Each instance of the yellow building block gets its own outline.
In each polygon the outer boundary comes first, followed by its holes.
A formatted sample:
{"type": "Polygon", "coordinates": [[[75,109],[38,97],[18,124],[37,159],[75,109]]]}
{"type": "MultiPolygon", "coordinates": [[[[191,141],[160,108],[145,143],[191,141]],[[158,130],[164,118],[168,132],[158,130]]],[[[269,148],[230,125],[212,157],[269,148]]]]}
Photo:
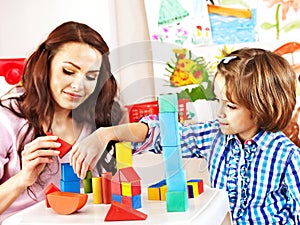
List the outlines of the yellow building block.
{"type": "Polygon", "coordinates": [[[157,187],[149,187],[147,188],[148,194],[148,200],[160,200],[160,189],[157,187]]]}
{"type": "Polygon", "coordinates": [[[115,144],[116,152],[116,156],[117,168],[118,170],[122,168],[131,167],[132,167],[132,152],[131,143],[129,142],[119,142],[115,144]]]}
{"type": "Polygon", "coordinates": [[[93,203],[95,204],[99,204],[103,203],[102,192],[101,177],[92,177],[92,182],[93,198],[93,203]]]}
{"type": "Polygon", "coordinates": [[[160,187],[160,197],[162,201],[166,201],[167,186],[168,185],[164,185],[160,187]]]}
{"type": "Polygon", "coordinates": [[[198,183],[196,182],[187,182],[188,187],[189,186],[192,186],[193,194],[192,192],[190,197],[192,198],[196,198],[195,197],[199,196],[198,185],[198,183]]]}
{"type": "Polygon", "coordinates": [[[125,196],[132,196],[132,194],[131,183],[127,182],[123,182],[121,183],[122,191],[122,195],[125,196]]]}

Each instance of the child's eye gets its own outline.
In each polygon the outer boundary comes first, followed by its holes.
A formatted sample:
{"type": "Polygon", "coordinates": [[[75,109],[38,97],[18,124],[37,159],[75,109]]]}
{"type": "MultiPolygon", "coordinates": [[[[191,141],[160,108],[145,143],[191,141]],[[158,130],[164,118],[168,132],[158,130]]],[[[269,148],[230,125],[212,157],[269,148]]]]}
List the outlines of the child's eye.
{"type": "Polygon", "coordinates": [[[237,107],[236,106],[231,104],[227,104],[227,107],[231,109],[236,109],[237,107]]]}
{"type": "Polygon", "coordinates": [[[71,70],[69,70],[65,68],[63,68],[63,73],[68,74],[66,75],[71,75],[75,73],[71,70]]]}

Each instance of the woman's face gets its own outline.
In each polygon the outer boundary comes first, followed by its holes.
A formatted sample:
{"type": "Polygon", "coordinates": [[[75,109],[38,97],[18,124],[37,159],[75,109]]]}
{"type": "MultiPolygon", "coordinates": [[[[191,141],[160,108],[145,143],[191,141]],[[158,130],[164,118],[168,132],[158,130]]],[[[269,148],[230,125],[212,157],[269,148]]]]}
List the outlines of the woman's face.
{"type": "Polygon", "coordinates": [[[102,57],[101,53],[87,44],[71,42],[63,45],[57,52],[51,61],[50,70],[50,87],[51,93],[56,103],[56,106],[62,109],[70,110],[74,109],[84,102],[93,92],[95,89],[100,68],[101,67],[102,57]]]}
{"type": "Polygon", "coordinates": [[[257,132],[258,128],[251,116],[251,112],[243,106],[232,102],[227,99],[226,94],[225,78],[218,74],[215,79],[215,95],[219,102],[219,108],[217,114],[217,118],[219,122],[222,133],[227,134],[236,134],[240,140],[244,141],[253,137],[257,132]]]}

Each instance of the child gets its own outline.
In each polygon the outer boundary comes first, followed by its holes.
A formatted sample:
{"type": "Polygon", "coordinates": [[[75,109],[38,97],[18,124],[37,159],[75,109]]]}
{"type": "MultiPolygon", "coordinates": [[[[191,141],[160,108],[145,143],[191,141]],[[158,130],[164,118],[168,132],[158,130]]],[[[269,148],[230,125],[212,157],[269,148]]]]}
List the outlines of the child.
{"type": "MultiPolygon", "coordinates": [[[[300,224],[300,150],[280,131],[286,127],[290,120],[294,109],[296,100],[295,92],[295,75],[290,65],[284,58],[266,50],[254,48],[243,48],[233,52],[220,61],[213,81],[215,94],[219,104],[216,120],[184,126],[180,125],[181,146],[183,157],[203,157],[207,160],[211,184],[213,188],[225,189],[228,193],[232,217],[234,224],[300,224]]],[[[133,141],[134,150],[150,150],[160,154],[162,150],[160,143],[159,128],[159,122],[157,116],[149,116],[142,119],[140,123],[98,129],[98,136],[102,135],[106,139],[105,143],[110,140],[133,141]]],[[[73,154],[80,155],[75,148],[70,156],[72,164],[85,162],[82,156],[79,161],[73,154]]],[[[81,153],[91,158],[93,157],[82,148],[81,153]]],[[[76,171],[80,174],[81,168],[77,164],[76,171]]]]}

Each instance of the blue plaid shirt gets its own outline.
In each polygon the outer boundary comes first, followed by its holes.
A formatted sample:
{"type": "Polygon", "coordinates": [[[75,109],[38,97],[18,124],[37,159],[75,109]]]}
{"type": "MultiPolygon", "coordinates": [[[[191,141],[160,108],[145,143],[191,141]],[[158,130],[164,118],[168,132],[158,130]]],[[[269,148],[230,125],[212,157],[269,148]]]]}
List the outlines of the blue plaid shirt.
{"type": "MultiPolygon", "coordinates": [[[[228,194],[232,217],[234,224],[300,224],[300,150],[281,132],[271,133],[273,132],[260,131],[251,139],[246,141],[242,144],[239,140],[236,135],[226,135],[222,134],[217,121],[201,123],[185,126],[179,123],[179,129],[181,140],[182,157],[204,157],[207,161],[210,174],[210,179],[212,187],[226,190],[228,194]]],[[[161,154],[162,148],[160,144],[159,123],[157,116],[149,116],[144,118],[140,121],[147,123],[149,127],[149,132],[146,140],[142,143],[133,143],[133,147],[137,153],[143,151],[150,151],[161,154]]]]}

